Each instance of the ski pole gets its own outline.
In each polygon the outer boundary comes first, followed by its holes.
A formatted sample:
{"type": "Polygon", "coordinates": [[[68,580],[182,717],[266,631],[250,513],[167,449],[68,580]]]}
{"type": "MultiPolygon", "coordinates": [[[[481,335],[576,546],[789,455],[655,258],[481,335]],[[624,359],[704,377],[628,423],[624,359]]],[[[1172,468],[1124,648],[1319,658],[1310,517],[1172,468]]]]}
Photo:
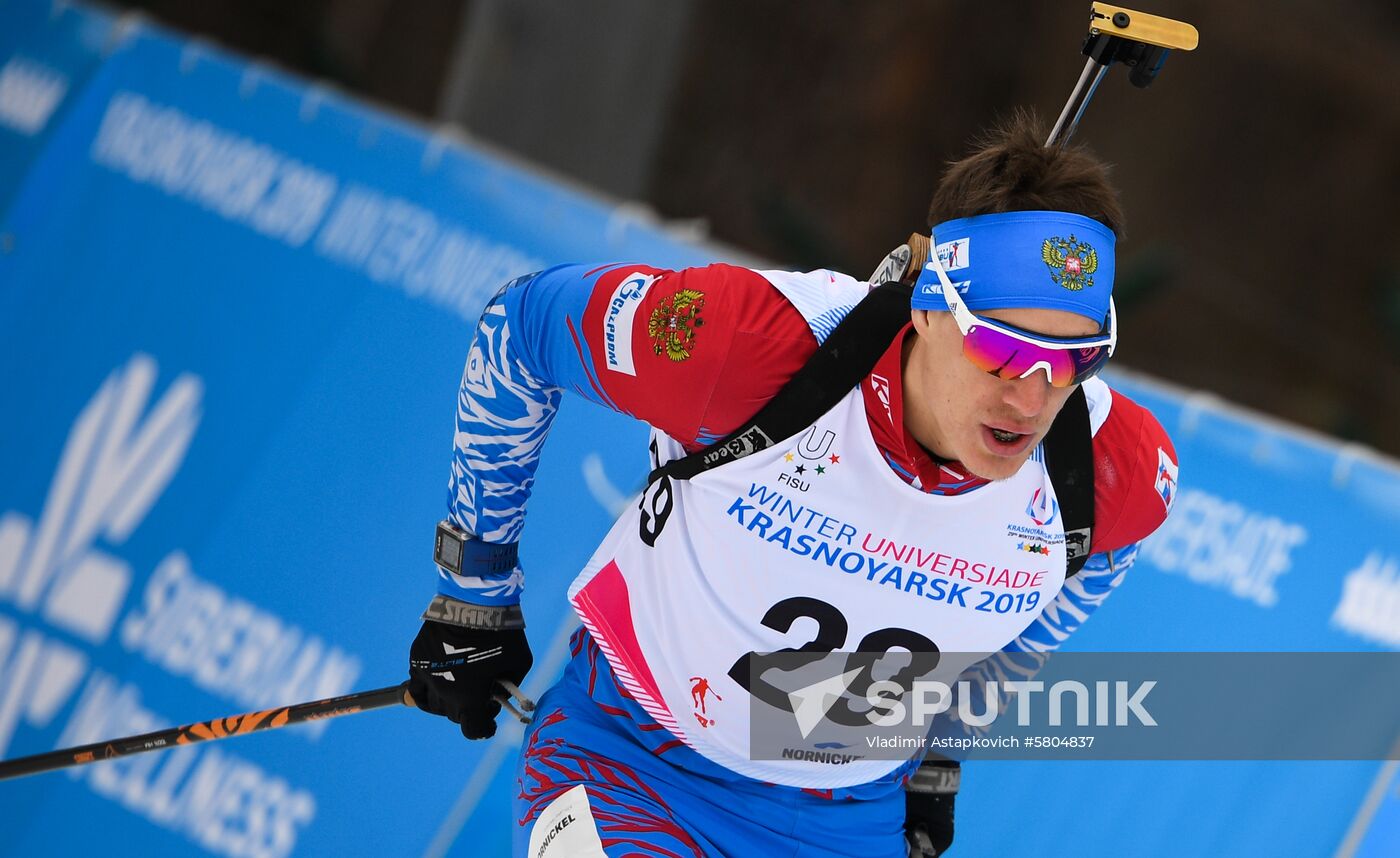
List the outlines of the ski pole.
{"type": "MultiPolygon", "coordinates": [[[[397,705],[416,705],[408,691],[408,682],[395,686],[211,720],[144,734],[58,750],[11,760],[0,760],[0,780],[142,753],[235,736],[312,721],[397,705]]],[[[492,697],[523,724],[531,723],[527,713],[535,709],[534,704],[513,682],[497,680],[507,694],[492,697]]]]}
{"type": "Polygon", "coordinates": [[[203,741],[219,739],[316,720],[398,705],[413,705],[405,684],[211,720],[145,734],[63,749],[0,762],[0,780],[156,750],[161,750],[203,741]]]}

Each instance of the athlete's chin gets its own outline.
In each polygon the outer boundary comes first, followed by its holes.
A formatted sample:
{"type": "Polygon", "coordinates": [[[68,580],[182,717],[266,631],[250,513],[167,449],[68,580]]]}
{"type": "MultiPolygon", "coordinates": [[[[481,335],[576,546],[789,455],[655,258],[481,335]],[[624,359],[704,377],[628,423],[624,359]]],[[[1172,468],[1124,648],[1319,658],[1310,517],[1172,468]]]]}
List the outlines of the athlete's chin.
{"type": "Polygon", "coordinates": [[[994,481],[1009,479],[1019,471],[1031,454],[1034,448],[1033,444],[1027,449],[1008,455],[999,454],[984,449],[976,449],[961,460],[961,464],[974,475],[983,479],[994,481]]]}
{"type": "Polygon", "coordinates": [[[1017,462],[1007,462],[1003,460],[980,460],[970,463],[965,460],[962,464],[977,477],[991,481],[998,481],[1008,479],[1016,474],[1020,469],[1026,457],[1022,456],[1017,462]]]}

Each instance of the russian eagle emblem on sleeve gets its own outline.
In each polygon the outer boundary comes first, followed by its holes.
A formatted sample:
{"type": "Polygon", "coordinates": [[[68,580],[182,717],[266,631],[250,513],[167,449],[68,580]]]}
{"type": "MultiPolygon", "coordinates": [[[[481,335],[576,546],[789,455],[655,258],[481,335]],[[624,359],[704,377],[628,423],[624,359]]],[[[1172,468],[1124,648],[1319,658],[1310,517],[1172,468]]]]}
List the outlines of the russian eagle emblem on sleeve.
{"type": "Polygon", "coordinates": [[[647,328],[655,354],[677,362],[688,359],[694,346],[697,330],[705,323],[700,315],[705,303],[703,292],[691,289],[681,289],[671,296],[660,301],[649,317],[647,328]]]}

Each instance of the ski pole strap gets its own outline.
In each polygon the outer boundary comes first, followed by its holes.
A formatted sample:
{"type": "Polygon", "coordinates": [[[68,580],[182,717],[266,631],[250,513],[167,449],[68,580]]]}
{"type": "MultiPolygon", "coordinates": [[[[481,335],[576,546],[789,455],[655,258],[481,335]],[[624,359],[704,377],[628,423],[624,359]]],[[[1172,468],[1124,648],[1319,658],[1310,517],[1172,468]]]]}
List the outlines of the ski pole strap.
{"type": "Polygon", "coordinates": [[[734,432],[705,449],[668,462],[652,471],[648,478],[649,484],[664,476],[674,479],[689,479],[705,471],[763,450],[806,429],[816,418],[830,410],[865,378],[896,336],[910,320],[911,286],[897,282],[887,282],[871,290],[842,320],[813,355],[768,403],[734,432]]]}

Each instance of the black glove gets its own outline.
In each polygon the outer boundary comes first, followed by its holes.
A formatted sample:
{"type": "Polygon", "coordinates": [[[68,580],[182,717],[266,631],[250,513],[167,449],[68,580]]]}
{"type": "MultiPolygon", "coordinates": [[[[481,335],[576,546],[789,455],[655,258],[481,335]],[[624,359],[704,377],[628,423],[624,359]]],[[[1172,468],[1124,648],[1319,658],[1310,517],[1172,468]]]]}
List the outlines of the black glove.
{"type": "Polygon", "coordinates": [[[934,858],[945,854],[954,839],[954,800],[960,784],[960,765],[956,762],[941,760],[926,760],[915,772],[906,788],[906,815],[905,830],[911,858],[934,858]]]}
{"type": "Polygon", "coordinates": [[[410,649],[409,691],[417,707],[433,714],[441,715],[460,725],[463,736],[469,739],[488,738],[496,733],[495,718],[501,709],[501,700],[507,700],[532,666],[533,660],[522,623],[517,628],[470,628],[426,619],[410,649]],[[510,690],[499,684],[500,679],[512,683],[510,690]]]}

